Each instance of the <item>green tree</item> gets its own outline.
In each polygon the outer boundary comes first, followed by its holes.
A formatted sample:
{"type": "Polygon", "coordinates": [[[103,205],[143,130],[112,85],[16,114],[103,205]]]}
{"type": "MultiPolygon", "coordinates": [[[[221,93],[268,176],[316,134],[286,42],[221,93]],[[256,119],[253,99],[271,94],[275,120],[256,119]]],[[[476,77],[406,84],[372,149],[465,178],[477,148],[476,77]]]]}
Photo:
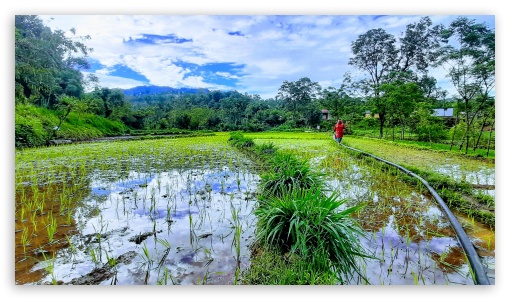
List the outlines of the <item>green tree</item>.
{"type": "Polygon", "coordinates": [[[131,105],[126,99],[125,95],[121,89],[112,89],[105,87],[98,89],[91,93],[96,97],[101,99],[103,103],[102,115],[106,118],[114,119],[119,120],[123,117],[131,113],[131,105]]]}
{"type": "Polygon", "coordinates": [[[419,86],[414,82],[409,80],[409,77],[404,74],[399,78],[387,83],[381,85],[381,102],[386,104],[389,120],[392,127],[392,141],[395,137],[395,125],[401,125],[400,139],[404,139],[405,127],[409,125],[407,121],[414,110],[417,103],[423,102],[424,98],[423,93],[419,86]]]}
{"type": "Polygon", "coordinates": [[[422,102],[423,103],[418,103],[416,108],[410,116],[411,125],[415,131],[418,135],[418,139],[422,141],[437,142],[446,137],[446,133],[444,129],[444,125],[439,118],[431,115],[431,110],[426,103],[422,102]]]}
{"type": "Polygon", "coordinates": [[[317,96],[321,89],[320,85],[316,82],[311,81],[308,77],[304,77],[294,82],[284,81],[280,88],[278,93],[277,98],[283,100],[287,108],[293,115],[294,121],[296,121],[301,117],[302,117],[307,108],[313,100],[315,100],[317,96]]]}
{"type": "MultiPolygon", "coordinates": [[[[15,97],[16,103],[21,102],[25,103],[30,102],[41,106],[52,107],[58,103],[58,98],[62,95],[80,97],[83,92],[83,85],[86,81],[79,70],[90,68],[85,56],[93,49],[87,47],[83,42],[91,37],[66,37],[65,32],[60,30],[53,31],[44,25],[38,16],[30,15],[15,15],[15,97]]],[[[70,33],[76,34],[73,28],[70,33]]]]}
{"type": "Polygon", "coordinates": [[[350,45],[354,56],[349,60],[349,64],[364,72],[368,77],[361,80],[357,84],[370,102],[375,112],[379,114],[379,137],[382,138],[384,125],[387,119],[388,106],[385,102],[386,100],[381,97],[381,85],[386,84],[395,79],[394,74],[398,74],[405,73],[409,71],[420,72],[425,72],[429,66],[430,61],[434,58],[434,50],[438,45],[438,39],[437,28],[432,26],[430,18],[424,17],[417,22],[407,25],[406,30],[398,40],[392,35],[380,28],[376,29],[372,29],[361,35],[350,45]]]}
{"type": "Polygon", "coordinates": [[[485,24],[478,23],[465,17],[459,17],[451,23],[449,27],[443,28],[442,35],[444,44],[440,53],[437,65],[441,65],[447,70],[449,78],[459,96],[458,101],[463,102],[464,112],[464,121],[467,127],[459,151],[465,143],[465,153],[468,152],[472,124],[481,111],[485,107],[485,103],[491,99],[491,94],[495,86],[495,32],[485,24]]]}

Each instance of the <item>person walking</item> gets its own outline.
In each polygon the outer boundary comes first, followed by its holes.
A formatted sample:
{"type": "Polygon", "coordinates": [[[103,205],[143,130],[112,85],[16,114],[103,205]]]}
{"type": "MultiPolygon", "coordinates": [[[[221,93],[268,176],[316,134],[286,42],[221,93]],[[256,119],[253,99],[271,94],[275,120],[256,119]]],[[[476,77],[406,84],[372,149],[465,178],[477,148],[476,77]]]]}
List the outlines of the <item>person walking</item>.
{"type": "Polygon", "coordinates": [[[344,134],[345,125],[343,123],[341,119],[339,119],[335,125],[334,128],[335,139],[338,144],[340,144],[344,134]]]}

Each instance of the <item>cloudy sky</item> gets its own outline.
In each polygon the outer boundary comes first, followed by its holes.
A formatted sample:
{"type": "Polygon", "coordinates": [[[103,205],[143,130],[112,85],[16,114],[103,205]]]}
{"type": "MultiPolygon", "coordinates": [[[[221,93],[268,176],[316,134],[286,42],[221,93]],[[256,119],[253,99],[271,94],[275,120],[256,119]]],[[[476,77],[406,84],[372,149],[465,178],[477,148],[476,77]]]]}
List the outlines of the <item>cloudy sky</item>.
{"type": "MultiPolygon", "coordinates": [[[[294,81],[307,76],[325,88],[329,86],[339,87],[345,72],[349,71],[356,75],[357,70],[347,64],[352,55],[350,45],[360,35],[374,28],[382,28],[397,37],[405,30],[405,26],[418,20],[424,15],[271,15],[267,14],[247,15],[119,15],[62,15],[40,15],[46,25],[54,29],[68,30],[75,27],[77,36],[89,35],[91,39],[85,43],[94,49],[89,58],[92,68],[88,71],[98,76],[101,86],[116,88],[129,88],[142,85],[149,85],[234,90],[260,95],[264,98],[273,98],[284,80],[294,81]]],[[[450,96],[455,92],[449,85],[443,70],[432,70],[431,74],[435,76],[441,86],[450,92],[450,96]]],[[[434,24],[448,24],[458,16],[452,15],[429,15],[434,24]]],[[[495,15],[466,15],[495,28],[495,15]]]]}

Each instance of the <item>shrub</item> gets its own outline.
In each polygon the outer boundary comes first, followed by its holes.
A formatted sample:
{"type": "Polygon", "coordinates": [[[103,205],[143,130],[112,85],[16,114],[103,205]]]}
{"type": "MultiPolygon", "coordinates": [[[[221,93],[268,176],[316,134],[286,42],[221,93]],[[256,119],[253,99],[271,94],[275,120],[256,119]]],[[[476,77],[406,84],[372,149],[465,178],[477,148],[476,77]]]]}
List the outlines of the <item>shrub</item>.
{"type": "Polygon", "coordinates": [[[254,142],[252,138],[248,138],[243,136],[242,133],[238,132],[232,132],[231,134],[230,132],[229,142],[234,146],[238,148],[249,148],[254,146],[254,142]]]}
{"type": "Polygon", "coordinates": [[[327,197],[319,188],[303,189],[292,187],[277,197],[260,197],[260,204],[255,211],[258,221],[256,243],[278,247],[284,252],[288,251],[311,262],[319,263],[318,268],[322,270],[333,269],[341,282],[346,277],[353,276],[355,272],[362,277],[356,258],[370,257],[365,254],[360,242],[360,236],[364,236],[363,230],[349,215],[360,210],[364,205],[358,205],[344,210],[340,210],[347,200],[338,200],[338,194],[334,193],[327,197]]]}
{"type": "Polygon", "coordinates": [[[255,147],[255,151],[260,155],[269,155],[273,154],[277,151],[277,147],[271,142],[267,143],[264,143],[260,145],[256,145],[255,147]]]}
{"type": "Polygon", "coordinates": [[[275,196],[281,196],[286,191],[291,188],[309,189],[313,187],[317,187],[322,188],[324,184],[324,174],[314,172],[306,161],[297,158],[291,154],[277,152],[270,163],[271,167],[267,173],[261,175],[261,181],[260,186],[264,195],[275,196]]]}
{"type": "MultiPolygon", "coordinates": [[[[42,108],[31,105],[18,104],[15,109],[15,148],[35,147],[47,145],[49,143],[49,139],[53,138],[53,130],[60,122],[56,111],[42,108]]],[[[107,135],[118,135],[123,134],[127,131],[127,127],[122,123],[117,121],[113,121],[93,114],[71,112],[67,118],[61,125],[60,129],[56,133],[55,138],[60,138],[76,140],[82,140],[99,137],[107,135]]]]}

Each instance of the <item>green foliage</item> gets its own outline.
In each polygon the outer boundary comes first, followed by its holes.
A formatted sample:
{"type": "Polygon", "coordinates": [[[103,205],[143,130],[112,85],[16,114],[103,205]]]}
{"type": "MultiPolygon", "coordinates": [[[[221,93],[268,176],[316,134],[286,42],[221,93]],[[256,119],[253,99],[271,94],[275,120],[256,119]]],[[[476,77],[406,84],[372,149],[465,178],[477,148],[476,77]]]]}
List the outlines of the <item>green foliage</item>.
{"type": "Polygon", "coordinates": [[[70,30],[73,35],[70,39],[62,30],[51,31],[49,27],[44,26],[41,19],[37,16],[29,15],[15,15],[15,95],[16,103],[32,103],[46,107],[51,107],[56,103],[59,96],[66,95],[80,97],[84,88],[85,80],[79,69],[86,69],[90,66],[84,57],[92,50],[82,43],[90,37],[74,37],[75,30],[70,30]]]}
{"type": "Polygon", "coordinates": [[[15,148],[37,147],[42,146],[47,144],[51,133],[53,129],[59,122],[59,121],[52,111],[42,108],[38,108],[32,105],[26,105],[20,104],[15,107],[15,148]]]}
{"type": "MultiPolygon", "coordinates": [[[[267,172],[261,176],[259,204],[255,211],[258,221],[256,232],[256,244],[268,249],[278,249],[282,253],[289,252],[289,257],[294,258],[294,262],[287,266],[279,261],[272,261],[275,266],[268,269],[278,269],[291,276],[284,275],[281,280],[273,277],[275,273],[269,270],[267,275],[261,275],[261,265],[256,265],[245,277],[246,282],[253,282],[259,276],[269,276],[268,282],[287,282],[291,284],[314,284],[324,279],[329,282],[334,279],[341,282],[357,273],[362,277],[357,259],[367,257],[359,241],[360,236],[364,236],[362,228],[350,218],[351,214],[360,210],[364,205],[360,205],[342,210],[340,208],[345,206],[346,200],[338,200],[338,194],[334,193],[328,196],[325,193],[324,174],[313,171],[308,162],[288,153],[280,153],[272,143],[268,143],[250,148],[269,164],[267,172]],[[302,275],[291,274],[297,271],[302,275]]],[[[239,132],[230,133],[230,142],[243,149],[245,137],[239,132]]],[[[261,264],[270,263],[262,259],[261,264]]],[[[270,253],[262,255],[274,255],[270,253]]]]}
{"type": "Polygon", "coordinates": [[[58,111],[38,107],[31,105],[18,104],[15,108],[15,148],[38,147],[48,145],[50,139],[55,138],[78,140],[82,140],[99,137],[124,134],[128,129],[122,122],[108,120],[102,117],[93,114],[70,112],[66,118],[62,123],[58,111]],[[56,132],[56,136],[53,135],[55,129],[61,122],[60,128],[56,132]]]}
{"type": "Polygon", "coordinates": [[[243,136],[242,133],[238,132],[231,132],[230,135],[228,142],[235,147],[244,149],[246,148],[250,148],[254,146],[254,142],[252,138],[248,138],[243,136]]]}
{"type": "Polygon", "coordinates": [[[277,151],[277,147],[271,142],[267,143],[263,143],[260,145],[255,145],[255,151],[258,155],[267,156],[272,155],[277,151]]]}
{"type": "Polygon", "coordinates": [[[81,114],[71,112],[67,120],[63,123],[59,132],[59,137],[76,140],[85,140],[87,139],[108,136],[122,135],[126,133],[128,129],[124,124],[118,121],[109,120],[105,118],[92,114],[81,114]]]}
{"type": "Polygon", "coordinates": [[[419,141],[437,142],[446,138],[448,134],[444,128],[444,124],[439,119],[439,118],[431,115],[431,110],[424,105],[418,105],[417,107],[410,116],[413,127],[418,136],[419,141]]]}
{"type": "Polygon", "coordinates": [[[246,270],[242,273],[242,282],[246,285],[333,285],[337,283],[335,276],[331,270],[322,268],[325,264],[317,261],[317,259],[313,262],[305,258],[295,255],[290,255],[286,256],[277,249],[273,249],[270,247],[266,247],[261,251],[252,257],[250,268],[246,270]]]}
{"type": "Polygon", "coordinates": [[[288,189],[277,197],[260,197],[259,206],[255,211],[258,221],[256,240],[260,244],[274,246],[297,255],[310,261],[320,261],[324,263],[318,270],[325,270],[331,267],[338,273],[347,277],[352,276],[355,272],[361,275],[357,261],[357,257],[367,257],[363,250],[359,240],[364,234],[360,226],[350,218],[351,214],[360,210],[364,205],[358,205],[344,210],[340,208],[345,205],[346,200],[338,200],[338,194],[334,193],[327,197],[319,188],[301,189],[296,186],[288,189]]]}
{"type": "Polygon", "coordinates": [[[313,187],[318,188],[322,188],[324,184],[324,174],[315,172],[310,166],[307,161],[299,159],[293,154],[277,152],[272,158],[270,162],[270,167],[268,172],[261,175],[261,182],[260,184],[261,190],[264,196],[281,196],[292,189],[309,189],[313,187]]]}
{"type": "Polygon", "coordinates": [[[277,98],[283,100],[288,111],[292,112],[293,118],[296,122],[301,118],[304,118],[307,126],[313,125],[318,120],[320,120],[320,112],[314,107],[312,102],[317,96],[320,90],[320,85],[316,82],[311,81],[308,77],[304,77],[294,82],[284,81],[279,90],[277,98]],[[315,112],[319,115],[317,116],[314,112],[315,112]]]}
{"type": "Polygon", "coordinates": [[[115,120],[119,120],[130,112],[130,103],[126,101],[125,96],[121,89],[99,88],[91,92],[91,97],[95,99],[101,99],[103,108],[101,112],[101,116],[115,120]]]}

